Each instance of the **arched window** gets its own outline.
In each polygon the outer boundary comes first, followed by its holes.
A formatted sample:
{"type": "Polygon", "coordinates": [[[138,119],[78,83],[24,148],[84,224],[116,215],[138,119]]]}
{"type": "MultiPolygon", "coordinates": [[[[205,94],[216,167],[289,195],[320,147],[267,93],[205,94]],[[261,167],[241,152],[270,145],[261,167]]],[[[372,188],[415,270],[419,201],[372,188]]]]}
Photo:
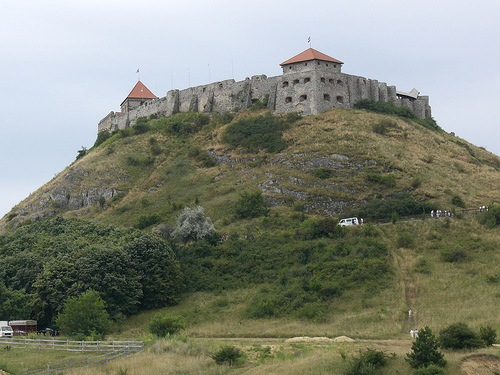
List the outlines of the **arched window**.
{"type": "Polygon", "coordinates": [[[285,103],[291,103],[292,101],[292,97],[289,96],[285,98],[285,103]]]}
{"type": "Polygon", "coordinates": [[[289,83],[288,81],[284,81],[282,84],[282,87],[288,87],[289,83]]]}

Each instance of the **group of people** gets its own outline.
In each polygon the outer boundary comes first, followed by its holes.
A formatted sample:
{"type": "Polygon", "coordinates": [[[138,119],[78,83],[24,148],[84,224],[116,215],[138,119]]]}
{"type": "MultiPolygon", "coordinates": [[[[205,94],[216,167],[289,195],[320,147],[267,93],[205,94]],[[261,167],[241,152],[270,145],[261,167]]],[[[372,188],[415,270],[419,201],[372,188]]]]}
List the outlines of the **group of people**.
{"type": "Polygon", "coordinates": [[[479,213],[485,212],[489,210],[487,209],[490,207],[486,206],[480,206],[479,209],[479,213]]]}
{"type": "Polygon", "coordinates": [[[433,218],[435,217],[438,218],[443,216],[444,217],[450,217],[452,216],[452,212],[449,210],[444,210],[444,216],[443,213],[440,209],[436,210],[437,211],[432,210],[430,214],[432,219],[433,218]]]}
{"type": "Polygon", "coordinates": [[[418,329],[412,329],[410,330],[411,338],[413,339],[417,339],[418,337],[418,329]]]}

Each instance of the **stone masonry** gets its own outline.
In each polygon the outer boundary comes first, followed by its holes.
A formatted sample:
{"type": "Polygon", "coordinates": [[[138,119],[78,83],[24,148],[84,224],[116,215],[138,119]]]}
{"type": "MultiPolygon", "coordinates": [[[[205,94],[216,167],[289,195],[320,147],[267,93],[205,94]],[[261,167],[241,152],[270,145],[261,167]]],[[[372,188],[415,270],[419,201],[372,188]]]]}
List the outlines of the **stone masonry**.
{"type": "Polygon", "coordinates": [[[298,112],[304,115],[312,115],[325,112],[334,108],[352,108],[356,102],[362,99],[391,102],[398,106],[406,106],[415,112],[418,117],[423,119],[431,117],[431,109],[428,96],[420,96],[415,88],[409,93],[397,91],[395,86],[389,86],[383,82],[347,74],[341,72],[342,62],[311,48],[281,64],[283,71],[282,76],[268,77],[264,75],[256,75],[239,82],[232,79],[180,90],[169,90],[165,97],[146,100],[138,107],[126,112],[111,112],[98,123],[98,131],[107,130],[112,131],[129,127],[135,124],[137,118],[153,115],[168,116],[178,112],[213,112],[222,113],[228,111],[248,109],[257,100],[263,101],[267,97],[267,107],[276,114],[298,112]]]}

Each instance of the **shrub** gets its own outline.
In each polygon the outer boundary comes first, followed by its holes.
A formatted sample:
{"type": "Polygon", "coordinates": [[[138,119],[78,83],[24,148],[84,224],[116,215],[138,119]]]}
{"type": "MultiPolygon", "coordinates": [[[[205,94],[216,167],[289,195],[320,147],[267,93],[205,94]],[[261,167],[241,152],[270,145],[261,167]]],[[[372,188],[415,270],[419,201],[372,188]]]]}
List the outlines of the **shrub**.
{"type": "Polygon", "coordinates": [[[144,229],[159,222],[161,218],[159,214],[155,213],[154,213],[150,215],[141,215],[137,218],[136,222],[135,227],[139,229],[144,229]]]}
{"type": "Polygon", "coordinates": [[[407,354],[405,359],[412,368],[416,369],[433,365],[444,367],[446,364],[443,354],[438,351],[438,341],[435,337],[430,328],[427,325],[424,329],[420,330],[418,336],[413,343],[411,348],[412,352],[407,354]]]}
{"type": "Polygon", "coordinates": [[[463,200],[460,196],[456,195],[452,197],[451,202],[454,205],[458,207],[465,208],[465,204],[463,200]]]}
{"type": "Polygon", "coordinates": [[[466,251],[459,248],[454,248],[456,249],[446,249],[442,250],[440,255],[442,261],[452,263],[457,263],[465,261],[467,259],[467,255],[466,251]]]}
{"type": "Polygon", "coordinates": [[[327,179],[331,177],[331,172],[329,169],[325,168],[320,168],[314,172],[314,176],[321,179],[327,179]]]}
{"type": "Polygon", "coordinates": [[[93,147],[97,147],[111,137],[111,133],[107,130],[103,130],[103,131],[98,132],[96,140],[93,146],[93,147]]]}
{"type": "Polygon", "coordinates": [[[366,175],[365,176],[365,180],[368,182],[373,182],[388,187],[394,187],[396,184],[396,176],[393,174],[388,174],[384,175],[375,173],[370,173],[366,175]]]}
{"type": "Polygon", "coordinates": [[[242,147],[247,150],[253,152],[257,152],[261,149],[265,149],[269,152],[274,153],[282,151],[288,146],[282,136],[283,132],[288,126],[286,122],[280,118],[269,115],[265,116],[259,116],[250,118],[242,119],[229,125],[222,134],[222,141],[236,147],[242,147]]]}
{"type": "Polygon", "coordinates": [[[167,314],[157,313],[151,320],[149,324],[149,328],[150,332],[156,336],[161,338],[179,333],[179,332],[185,328],[185,325],[181,317],[177,316],[172,316],[167,314]]]}
{"type": "Polygon", "coordinates": [[[384,135],[388,132],[389,128],[394,128],[397,126],[395,122],[387,120],[382,120],[381,122],[374,124],[372,124],[372,128],[375,133],[379,134],[384,135]]]}
{"type": "Polygon", "coordinates": [[[204,209],[200,206],[196,206],[192,209],[186,206],[182,212],[177,217],[177,224],[172,236],[179,238],[183,241],[186,242],[190,240],[198,240],[211,235],[215,234],[216,230],[210,218],[204,216],[204,209]]]}
{"type": "Polygon", "coordinates": [[[251,193],[244,191],[241,193],[236,205],[236,212],[239,217],[244,218],[251,218],[258,217],[263,215],[267,215],[269,211],[265,206],[261,191],[258,190],[251,193]]]}
{"type": "Polygon", "coordinates": [[[492,206],[488,208],[488,210],[484,212],[477,216],[478,222],[490,228],[493,228],[500,224],[500,205],[495,205],[497,206],[492,206]]]}
{"type": "Polygon", "coordinates": [[[57,318],[56,322],[63,332],[73,336],[78,335],[83,336],[98,335],[102,338],[109,330],[111,323],[105,308],[105,304],[97,291],[90,289],[76,297],[69,297],[64,306],[64,311],[57,318]]]}
{"type": "Polygon", "coordinates": [[[87,154],[87,148],[83,146],[82,147],[78,152],[76,159],[77,160],[83,157],[87,154]]]}
{"type": "Polygon", "coordinates": [[[496,341],[496,337],[497,335],[495,329],[494,329],[490,326],[482,326],[479,331],[479,335],[481,339],[482,339],[486,346],[492,346],[496,341]]]}
{"type": "Polygon", "coordinates": [[[398,233],[397,239],[396,243],[397,243],[398,248],[412,248],[414,244],[414,239],[412,235],[410,233],[406,232],[400,232],[402,233],[398,233]]]}
{"type": "Polygon", "coordinates": [[[217,364],[221,365],[225,363],[231,366],[231,365],[235,364],[238,359],[243,355],[242,351],[234,346],[224,346],[213,354],[211,358],[215,360],[217,364]]]}
{"type": "Polygon", "coordinates": [[[347,368],[344,373],[346,375],[370,375],[374,374],[377,369],[384,366],[387,361],[387,357],[384,352],[367,348],[369,349],[364,350],[360,350],[358,356],[353,356],[347,368]]]}
{"type": "Polygon", "coordinates": [[[421,186],[422,182],[422,179],[419,177],[414,177],[411,182],[411,186],[415,189],[421,186]]]}
{"type": "Polygon", "coordinates": [[[439,337],[440,345],[444,348],[453,349],[455,350],[477,348],[483,347],[485,345],[483,341],[476,332],[475,332],[464,323],[454,323],[442,330],[441,329],[439,337]]]}

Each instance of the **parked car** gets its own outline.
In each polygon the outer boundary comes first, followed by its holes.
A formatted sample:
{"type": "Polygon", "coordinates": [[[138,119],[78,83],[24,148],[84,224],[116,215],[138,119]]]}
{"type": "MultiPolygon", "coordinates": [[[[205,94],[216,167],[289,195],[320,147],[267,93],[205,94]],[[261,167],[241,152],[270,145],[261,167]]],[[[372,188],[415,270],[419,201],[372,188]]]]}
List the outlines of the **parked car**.
{"type": "Polygon", "coordinates": [[[354,217],[353,218],[349,218],[341,219],[338,225],[343,226],[359,225],[359,223],[358,218],[354,217]]]}
{"type": "Polygon", "coordinates": [[[0,337],[12,337],[13,335],[13,331],[11,327],[9,326],[7,321],[1,321],[0,324],[0,337]]]}
{"type": "Polygon", "coordinates": [[[54,336],[58,336],[59,334],[59,332],[58,331],[51,328],[45,328],[43,329],[38,331],[38,334],[54,336]]]}

